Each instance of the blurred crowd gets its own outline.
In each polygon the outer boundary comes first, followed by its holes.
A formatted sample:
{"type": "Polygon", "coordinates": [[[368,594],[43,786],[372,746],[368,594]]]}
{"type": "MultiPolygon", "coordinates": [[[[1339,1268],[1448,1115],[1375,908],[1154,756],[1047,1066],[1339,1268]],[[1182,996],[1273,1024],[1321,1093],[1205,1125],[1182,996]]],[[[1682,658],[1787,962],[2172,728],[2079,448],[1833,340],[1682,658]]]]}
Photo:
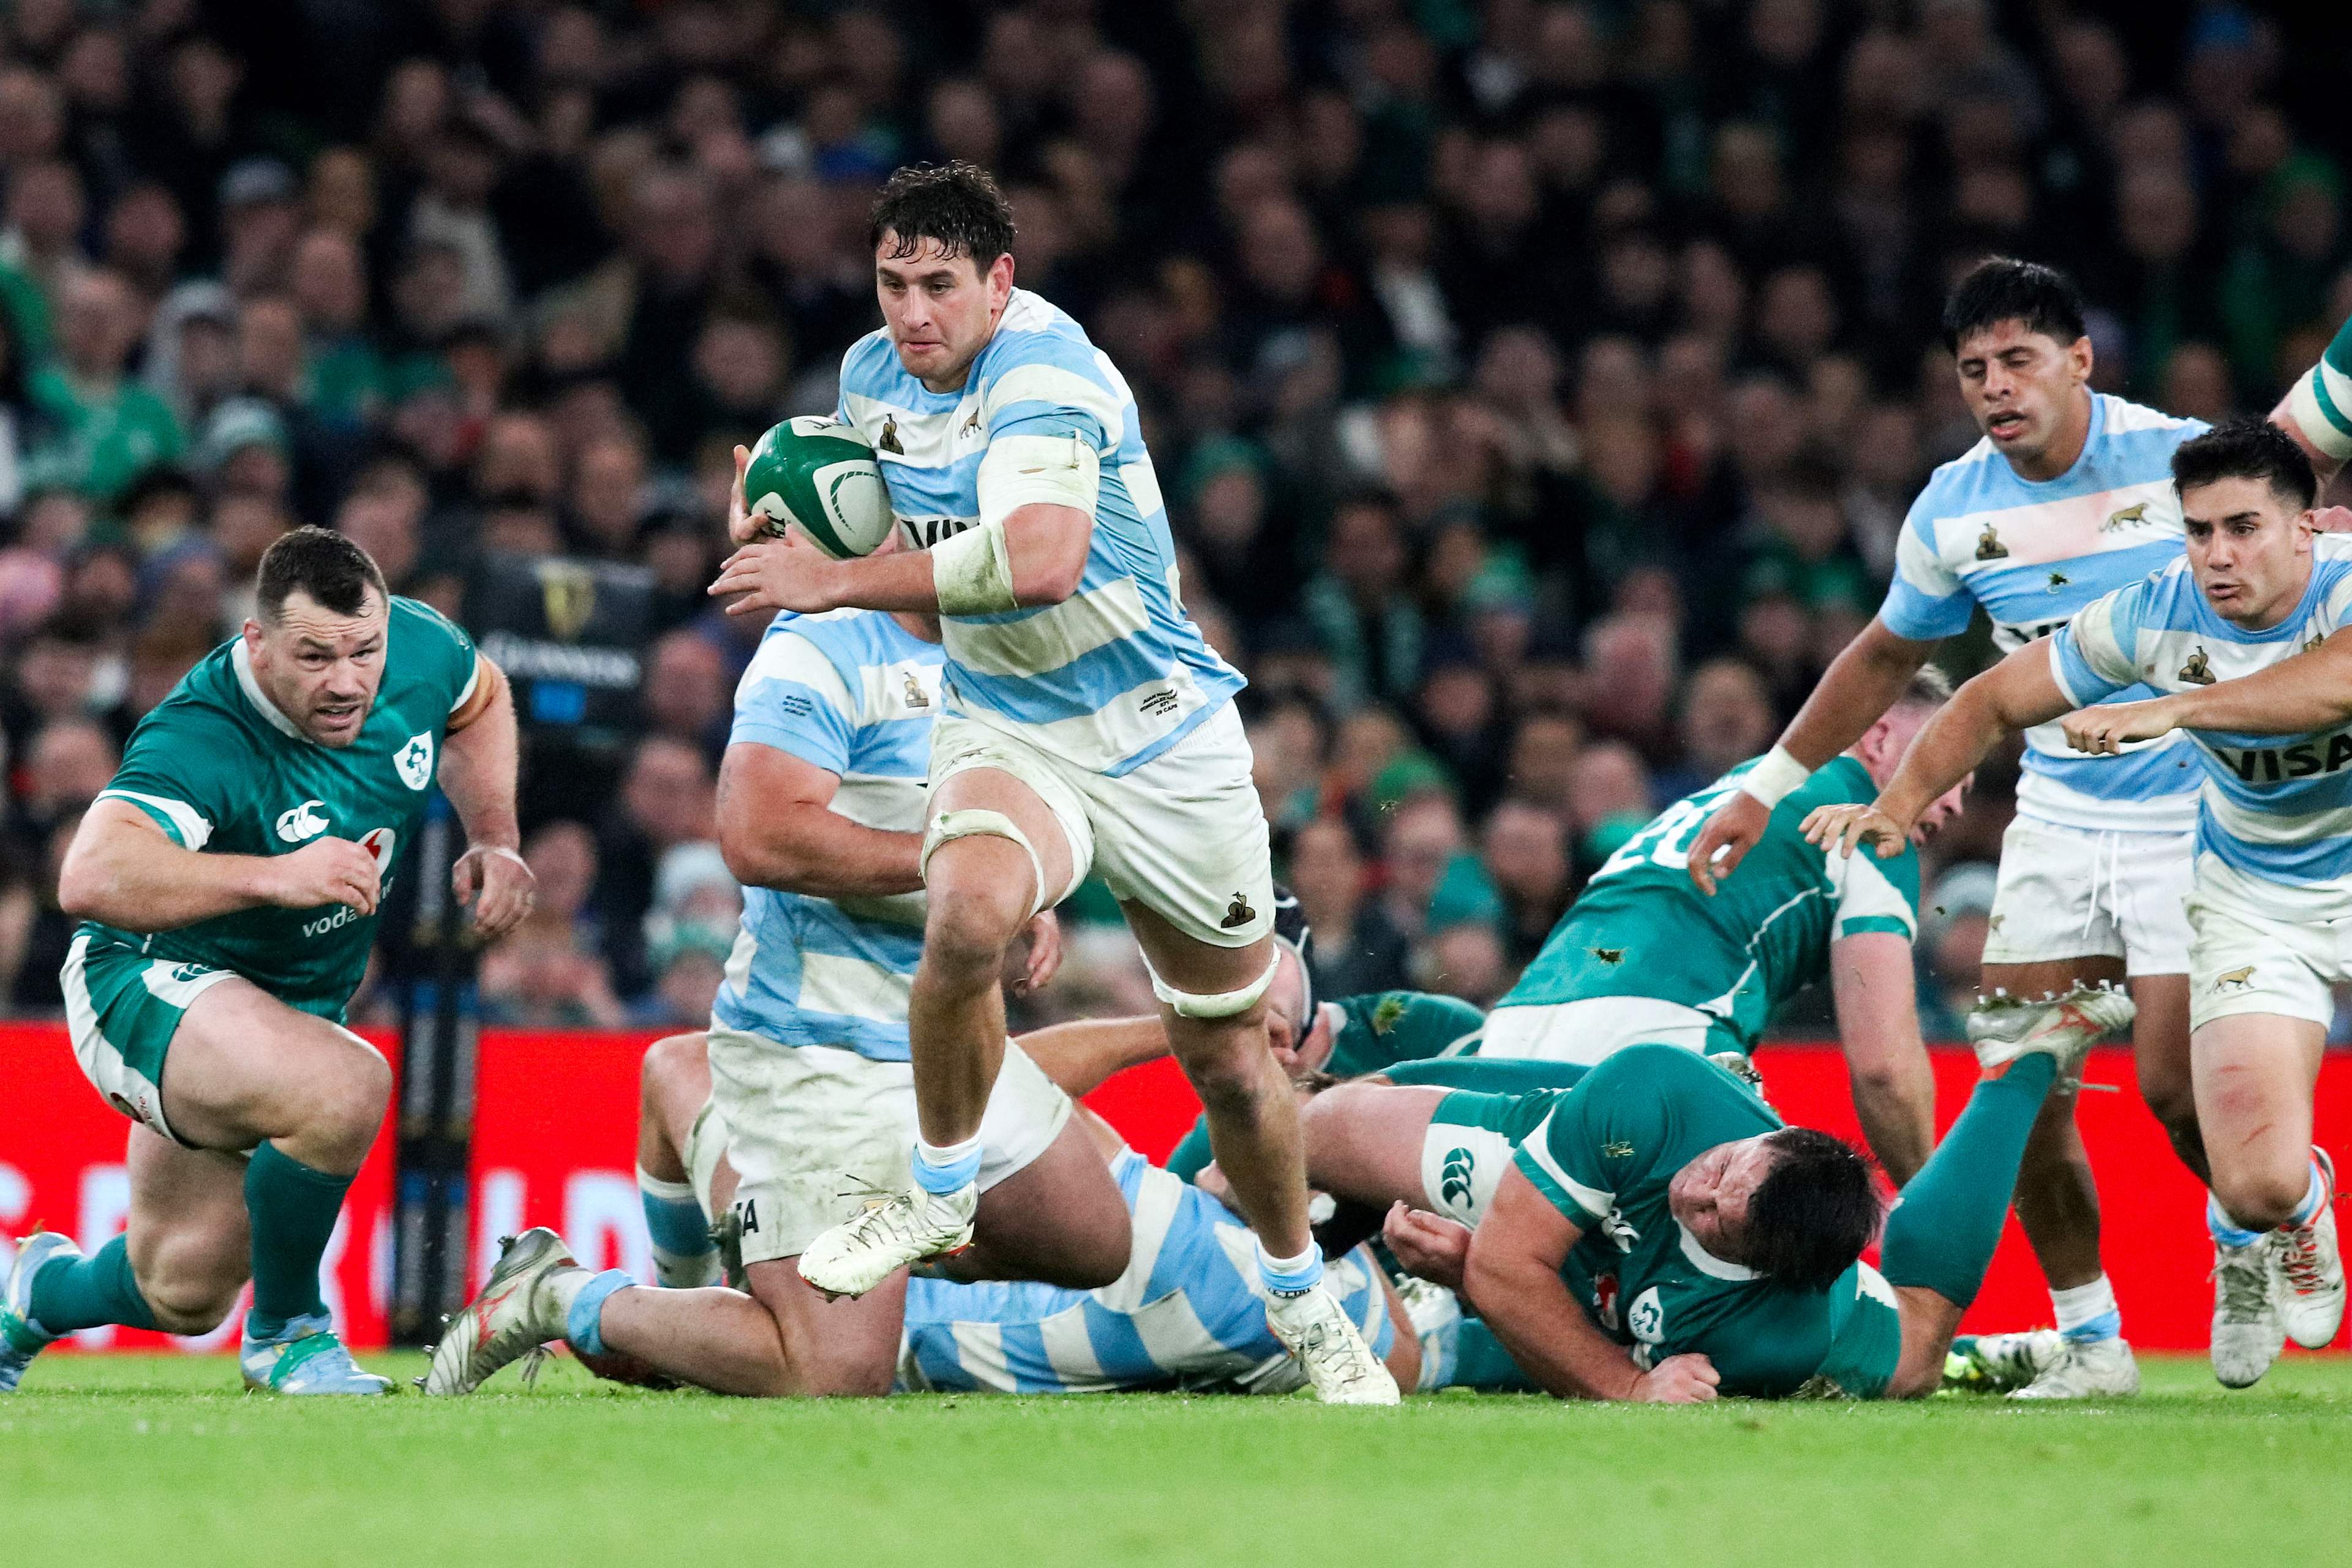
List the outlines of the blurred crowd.
{"type": "MultiPolygon", "coordinates": [[[[2315,8],[1966,0],[681,0],[566,5],[546,0],[15,0],[0,26],[0,712],[9,789],[0,853],[0,1005],[36,1015],[59,1008],[56,856],[139,716],[245,615],[258,552],[297,521],[344,529],[407,591],[465,619],[488,572],[562,557],[635,585],[644,613],[634,716],[591,745],[560,701],[528,704],[527,839],[541,906],[481,967],[485,1010],[501,1021],[567,1026],[699,1022],[730,945],[737,895],[712,841],[714,780],[735,681],[761,629],[709,609],[731,450],[784,414],[831,410],[840,352],[876,322],[864,215],[877,181],[901,162],[960,157],[994,169],[1016,206],[1018,280],[1076,313],[1131,382],[1166,488],[1192,612],[1253,682],[1245,709],[1281,867],[1307,904],[1329,994],[1408,984],[1493,1000],[1601,859],[1654,810],[1761,748],[1881,596],[1901,517],[1927,471],[1975,441],[1933,326],[1946,280],[1988,252],[2068,267],[2092,297],[2099,386],[2202,417],[2267,407],[2352,307],[2352,243],[2327,113],[2348,57],[2315,8]]],[[[1971,981],[2008,790],[1998,768],[1938,847],[1922,953],[1936,1021],[1971,981]]],[[[1130,952],[1093,889],[1073,901],[1065,1009],[1140,1003],[1130,952]]]]}

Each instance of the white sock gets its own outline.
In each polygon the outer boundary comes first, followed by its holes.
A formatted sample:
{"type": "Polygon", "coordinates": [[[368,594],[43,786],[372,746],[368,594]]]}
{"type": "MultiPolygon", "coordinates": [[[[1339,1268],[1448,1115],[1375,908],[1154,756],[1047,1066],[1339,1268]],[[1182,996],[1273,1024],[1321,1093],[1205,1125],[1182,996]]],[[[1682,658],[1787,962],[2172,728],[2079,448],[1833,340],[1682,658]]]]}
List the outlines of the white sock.
{"type": "Polygon", "coordinates": [[[1257,1262],[1260,1278],[1267,1289],[1280,1295],[1297,1295],[1312,1290],[1320,1283],[1323,1272],[1323,1260],[1319,1247],[1311,1240],[1306,1249],[1293,1258],[1277,1258],[1272,1255],[1261,1239],[1257,1244],[1257,1262]]]}
{"type": "Polygon", "coordinates": [[[2308,1165],[2309,1176],[2306,1193],[2289,1219],[2285,1228],[2293,1228],[2309,1224],[2324,1208],[2331,1197],[2317,1162],[2314,1160],[2308,1165]]]}
{"type": "Polygon", "coordinates": [[[2120,1333],[2120,1316],[2111,1282],[2104,1273],[2092,1282],[2082,1286],[2050,1291],[2058,1328],[2067,1340],[2076,1343],[2092,1343],[2116,1338],[2120,1333]]]}

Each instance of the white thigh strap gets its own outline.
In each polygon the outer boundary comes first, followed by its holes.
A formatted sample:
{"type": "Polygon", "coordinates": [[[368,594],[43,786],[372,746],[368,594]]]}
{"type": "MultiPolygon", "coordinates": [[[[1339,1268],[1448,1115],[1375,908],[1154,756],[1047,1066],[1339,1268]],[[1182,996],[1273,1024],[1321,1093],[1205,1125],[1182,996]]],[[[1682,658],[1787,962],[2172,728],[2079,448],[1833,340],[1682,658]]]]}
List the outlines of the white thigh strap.
{"type": "Polygon", "coordinates": [[[988,809],[965,809],[942,811],[933,817],[925,832],[918,871],[927,881],[929,862],[940,846],[957,839],[978,836],[996,836],[1011,841],[1027,855],[1033,866],[1034,892],[1029,912],[1030,917],[1045,907],[1049,895],[1043,873],[1042,861],[1029,838],[1008,815],[988,809]]]}
{"type": "Polygon", "coordinates": [[[1246,986],[1228,992],[1204,995],[1180,991],[1167,985],[1145,959],[1145,965],[1155,996],[1181,1017],[1208,1019],[1232,1017],[1246,1011],[1265,994],[1279,965],[1278,951],[1260,977],[1246,986]]]}

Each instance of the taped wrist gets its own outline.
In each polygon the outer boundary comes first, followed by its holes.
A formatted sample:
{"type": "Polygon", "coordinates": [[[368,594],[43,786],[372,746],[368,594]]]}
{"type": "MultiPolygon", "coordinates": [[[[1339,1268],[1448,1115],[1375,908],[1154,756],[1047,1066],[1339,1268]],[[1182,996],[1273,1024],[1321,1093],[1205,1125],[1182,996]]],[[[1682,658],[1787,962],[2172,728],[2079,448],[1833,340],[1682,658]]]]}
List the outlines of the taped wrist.
{"type": "Polygon", "coordinates": [[[998,613],[1017,609],[1003,520],[989,520],[930,547],[933,580],[940,613],[950,615],[972,615],[998,613]]]}
{"type": "Polygon", "coordinates": [[[1812,771],[1791,756],[1783,746],[1775,745],[1741,779],[1738,789],[1769,809],[1774,807],[1808,780],[1812,771]]]}

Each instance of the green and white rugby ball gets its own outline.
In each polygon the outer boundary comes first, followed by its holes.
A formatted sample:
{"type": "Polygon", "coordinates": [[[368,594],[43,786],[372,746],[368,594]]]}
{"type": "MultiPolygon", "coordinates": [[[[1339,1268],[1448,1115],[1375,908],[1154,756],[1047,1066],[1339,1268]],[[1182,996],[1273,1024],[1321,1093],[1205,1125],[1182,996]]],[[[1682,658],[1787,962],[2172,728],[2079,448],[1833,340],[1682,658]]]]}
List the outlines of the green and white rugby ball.
{"type": "Polygon", "coordinates": [[[795,523],[808,539],[835,560],[868,555],[880,547],[895,525],[887,493],[871,446],[854,427],[824,416],[796,416],[771,428],[752,449],[745,476],[745,505],[764,533],[780,537],[795,523]]]}

